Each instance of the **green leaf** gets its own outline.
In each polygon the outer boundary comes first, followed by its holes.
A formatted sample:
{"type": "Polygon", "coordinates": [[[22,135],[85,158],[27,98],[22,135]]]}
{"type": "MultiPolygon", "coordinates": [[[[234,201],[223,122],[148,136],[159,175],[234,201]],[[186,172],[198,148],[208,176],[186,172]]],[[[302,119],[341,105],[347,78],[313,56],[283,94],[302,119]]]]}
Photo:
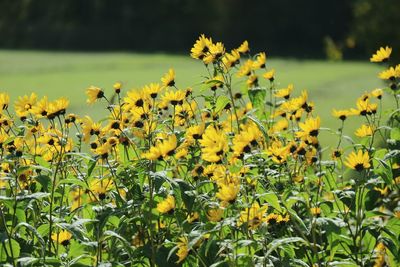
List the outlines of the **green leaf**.
{"type": "Polygon", "coordinates": [[[265,255],[266,257],[279,247],[280,247],[286,244],[300,242],[307,244],[307,242],[303,239],[299,237],[291,237],[289,238],[285,238],[273,240],[268,246],[269,248],[265,255]]]}
{"type": "Polygon", "coordinates": [[[225,109],[226,105],[230,103],[230,99],[227,97],[223,95],[221,95],[217,98],[215,112],[218,113],[224,109],[225,109]]]}
{"type": "Polygon", "coordinates": [[[394,129],[393,127],[391,131],[390,132],[390,138],[395,140],[400,141],[400,128],[396,127],[394,129]]]}
{"type": "Polygon", "coordinates": [[[279,212],[283,212],[283,211],[279,203],[278,197],[277,197],[275,193],[267,193],[263,195],[262,198],[264,200],[271,206],[276,210],[279,212]]]}
{"type": "Polygon", "coordinates": [[[13,255],[14,259],[19,258],[20,254],[20,246],[18,242],[16,240],[12,239],[11,240],[11,246],[12,252],[11,254],[10,246],[9,244],[10,240],[7,240],[4,245],[5,245],[5,248],[8,254],[9,255],[13,255]]]}
{"type": "Polygon", "coordinates": [[[262,88],[254,88],[249,90],[248,91],[248,95],[251,102],[254,108],[256,108],[263,111],[264,105],[266,94],[266,90],[262,88]]]}

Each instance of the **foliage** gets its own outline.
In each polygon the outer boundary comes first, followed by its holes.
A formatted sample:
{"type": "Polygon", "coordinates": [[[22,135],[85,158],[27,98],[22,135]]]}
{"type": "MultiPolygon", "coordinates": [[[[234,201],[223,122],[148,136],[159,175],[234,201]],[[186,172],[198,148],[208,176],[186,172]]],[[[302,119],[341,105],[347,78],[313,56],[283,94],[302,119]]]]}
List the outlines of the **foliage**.
{"type": "MultiPolygon", "coordinates": [[[[109,91],[93,85],[86,90],[88,105],[106,105],[110,115],[100,121],[67,113],[70,100],[63,98],[51,101],[46,97],[39,98],[34,94],[18,97],[11,112],[9,94],[0,93],[0,144],[1,156],[0,201],[0,264],[14,266],[202,266],[366,266],[395,266],[400,263],[399,240],[399,145],[400,140],[398,90],[400,75],[400,65],[382,71],[379,76],[387,82],[387,88],[373,90],[356,99],[356,107],[332,112],[341,125],[331,159],[322,160],[322,151],[327,149],[318,140],[323,125],[306,91],[295,94],[292,84],[278,89],[275,73],[267,63],[266,53],[252,54],[247,40],[228,53],[222,43],[201,35],[191,50],[191,55],[205,66],[204,81],[195,88],[180,88],[174,69],[168,70],[159,83],[151,83],[140,89],[126,90],[119,81],[109,91]],[[364,121],[354,140],[343,134],[348,116],[360,116],[364,121]],[[388,96],[393,97],[397,108],[384,113],[383,102],[388,96]],[[375,139],[380,139],[382,146],[377,146],[375,139]]],[[[374,62],[389,61],[391,48],[383,48],[372,57],[374,62]]]]}

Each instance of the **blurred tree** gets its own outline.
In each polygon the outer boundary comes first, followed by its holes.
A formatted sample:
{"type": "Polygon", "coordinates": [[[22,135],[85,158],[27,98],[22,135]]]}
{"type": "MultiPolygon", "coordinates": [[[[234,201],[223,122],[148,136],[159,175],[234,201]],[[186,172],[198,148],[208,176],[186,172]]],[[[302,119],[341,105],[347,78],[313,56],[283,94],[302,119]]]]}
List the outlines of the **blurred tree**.
{"type": "Polygon", "coordinates": [[[353,34],[357,45],[367,52],[367,55],[369,55],[377,50],[380,46],[384,46],[388,45],[394,47],[393,52],[397,57],[400,56],[400,31],[398,30],[400,26],[400,4],[399,0],[355,0],[353,8],[354,12],[354,20],[352,26],[352,34],[353,34]]]}
{"type": "MultiPolygon", "coordinates": [[[[400,34],[393,30],[399,23],[399,5],[395,3],[399,0],[329,0],[321,1],[317,0],[299,1],[283,0],[279,1],[265,0],[168,0],[146,1],[114,0],[0,0],[0,47],[5,48],[55,49],[74,50],[110,50],[187,52],[201,32],[217,40],[223,40],[228,49],[236,47],[246,38],[254,52],[265,50],[269,53],[278,56],[315,57],[325,57],[324,41],[327,37],[344,47],[350,33],[354,35],[358,53],[366,49],[369,53],[382,43],[399,45],[400,34]]],[[[348,56],[345,50],[344,57],[348,56]]]]}

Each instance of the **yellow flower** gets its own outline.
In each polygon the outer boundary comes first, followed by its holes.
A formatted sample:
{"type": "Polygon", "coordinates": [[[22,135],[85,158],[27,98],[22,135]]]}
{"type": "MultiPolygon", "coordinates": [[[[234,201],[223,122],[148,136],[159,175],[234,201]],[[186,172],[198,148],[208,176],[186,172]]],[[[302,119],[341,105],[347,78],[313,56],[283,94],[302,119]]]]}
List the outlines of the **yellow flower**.
{"type": "Polygon", "coordinates": [[[116,84],[115,82],[113,86],[115,93],[119,94],[121,92],[122,84],[121,82],[116,82],[116,84]]]}
{"type": "Polygon", "coordinates": [[[243,224],[243,223],[247,223],[250,229],[256,229],[265,219],[263,218],[268,207],[268,205],[263,205],[261,208],[258,202],[254,202],[250,208],[246,208],[245,210],[240,213],[240,216],[238,224],[239,226],[243,224]]]}
{"type": "Polygon", "coordinates": [[[209,162],[221,162],[224,157],[225,153],[228,149],[228,142],[225,134],[221,131],[216,129],[213,125],[209,125],[203,134],[201,140],[200,138],[199,142],[202,147],[201,150],[203,159],[209,162]]]}
{"type": "Polygon", "coordinates": [[[296,136],[302,138],[313,137],[317,137],[319,133],[320,123],[320,118],[319,116],[315,118],[309,118],[304,122],[306,123],[299,123],[299,127],[300,127],[302,131],[298,132],[296,132],[296,136]]]}
{"type": "Polygon", "coordinates": [[[88,116],[87,116],[81,121],[83,136],[83,140],[84,142],[88,142],[89,141],[91,136],[96,135],[96,136],[100,136],[102,132],[100,123],[94,123],[92,119],[88,116]]]}
{"type": "Polygon", "coordinates": [[[156,146],[152,146],[149,151],[142,154],[142,157],[147,159],[150,160],[161,160],[162,158],[162,153],[160,147],[156,146]]]}
{"type": "Polygon", "coordinates": [[[89,196],[90,198],[93,202],[105,200],[107,196],[107,193],[113,189],[114,189],[114,184],[111,178],[99,179],[95,178],[95,179],[91,181],[89,188],[89,189],[91,193],[89,196]]]}
{"type": "Polygon", "coordinates": [[[171,135],[166,139],[165,139],[158,144],[156,145],[159,147],[162,157],[165,158],[173,155],[177,146],[177,139],[175,135],[171,135]]]}
{"type": "Polygon", "coordinates": [[[237,73],[237,76],[240,77],[246,76],[250,76],[251,72],[252,72],[253,62],[253,61],[249,59],[241,66],[237,73]]]}
{"type": "Polygon", "coordinates": [[[4,93],[0,93],[0,113],[2,110],[6,110],[8,107],[10,99],[8,94],[4,93]]]}
{"type": "Polygon", "coordinates": [[[371,62],[380,62],[387,61],[389,58],[392,51],[392,48],[391,48],[387,46],[385,48],[381,47],[380,48],[375,54],[374,53],[370,59],[371,62]]]}
{"type": "Polygon", "coordinates": [[[90,86],[86,91],[86,93],[88,96],[87,103],[90,104],[94,103],[94,102],[103,97],[104,97],[104,91],[102,90],[98,87],[94,86],[90,86]]]}
{"type": "Polygon", "coordinates": [[[209,64],[214,62],[218,60],[224,55],[225,51],[224,45],[220,42],[215,43],[217,44],[211,44],[209,47],[209,53],[203,58],[203,62],[206,64],[209,64]]]}
{"type": "Polygon", "coordinates": [[[208,220],[212,222],[217,222],[221,221],[222,217],[223,217],[224,211],[222,208],[213,208],[208,210],[207,209],[206,215],[208,220]]]}
{"type": "Polygon", "coordinates": [[[281,142],[279,141],[275,141],[268,147],[266,151],[267,155],[273,156],[272,157],[272,159],[275,163],[280,164],[284,163],[289,155],[290,151],[287,146],[283,146],[281,142]]]}
{"type": "Polygon", "coordinates": [[[319,207],[313,207],[309,209],[311,210],[310,211],[312,215],[317,217],[320,216],[321,212],[321,208],[319,207]]]}
{"type": "Polygon", "coordinates": [[[198,59],[202,60],[206,55],[209,52],[211,44],[212,44],[212,40],[208,38],[206,38],[204,34],[202,34],[191,49],[191,57],[195,59],[198,59]]]}
{"type": "Polygon", "coordinates": [[[168,213],[172,213],[175,208],[175,200],[174,196],[170,195],[168,195],[166,199],[157,204],[157,210],[161,213],[163,214],[168,213]]]}
{"type": "Polygon", "coordinates": [[[234,49],[229,53],[225,53],[224,57],[222,59],[223,66],[227,72],[230,68],[231,68],[235,66],[240,63],[240,52],[239,54],[238,50],[234,49]]]}
{"type": "Polygon", "coordinates": [[[162,85],[165,87],[171,87],[175,85],[175,73],[174,69],[171,68],[161,79],[162,85]]]}
{"type": "Polygon", "coordinates": [[[167,103],[169,103],[174,106],[183,104],[183,100],[186,98],[186,94],[183,90],[171,91],[173,90],[167,90],[161,99],[167,103]]]}
{"type": "Polygon", "coordinates": [[[52,240],[57,242],[58,243],[64,246],[68,246],[70,243],[71,237],[72,239],[72,234],[69,232],[65,230],[61,230],[61,231],[57,233],[53,233],[51,236],[52,240]]]}
{"type": "MultiPolygon", "coordinates": [[[[399,78],[400,76],[400,71],[397,70],[397,65],[396,68],[390,67],[390,68],[379,73],[378,77],[381,79],[386,80],[395,80],[395,78],[399,78]]],[[[400,66],[399,64],[398,66],[400,66]]]]}
{"type": "Polygon", "coordinates": [[[341,155],[342,157],[343,151],[340,149],[334,149],[331,154],[331,158],[334,160],[340,159],[341,155]]]}
{"type": "Polygon", "coordinates": [[[274,95],[274,96],[283,98],[288,99],[289,99],[290,95],[293,90],[294,87],[293,84],[289,84],[287,88],[284,88],[277,91],[274,95]]]}
{"type": "Polygon", "coordinates": [[[205,129],[205,125],[206,124],[202,123],[199,125],[195,125],[188,128],[187,129],[185,133],[185,137],[187,142],[190,144],[194,143],[195,141],[201,139],[205,129]]]}
{"type": "Polygon", "coordinates": [[[272,226],[278,224],[282,224],[288,222],[290,218],[289,215],[282,216],[282,215],[274,213],[270,213],[265,219],[265,222],[272,226]]]}
{"type": "Polygon", "coordinates": [[[66,98],[61,98],[53,102],[49,103],[48,107],[47,118],[49,119],[53,119],[58,116],[63,115],[66,113],[66,110],[69,104],[69,100],[66,98]]]}
{"type": "Polygon", "coordinates": [[[244,54],[248,53],[250,51],[248,42],[246,39],[239,47],[237,50],[239,53],[244,54]]]}
{"type": "Polygon", "coordinates": [[[31,93],[31,95],[30,96],[24,95],[23,97],[19,97],[17,101],[15,103],[15,108],[16,112],[22,114],[32,112],[32,109],[36,103],[37,99],[37,95],[35,93],[31,93]]]}
{"type": "Polygon", "coordinates": [[[361,127],[356,130],[355,135],[359,137],[372,136],[373,132],[374,132],[374,128],[369,125],[367,125],[363,124],[361,127]]]}
{"type": "Polygon", "coordinates": [[[134,111],[137,107],[139,110],[143,110],[143,107],[147,107],[147,100],[146,96],[142,90],[141,91],[133,89],[133,90],[128,91],[127,95],[124,99],[125,105],[124,103],[123,109],[126,111],[134,111]]]}
{"type": "Polygon", "coordinates": [[[189,252],[190,251],[187,237],[180,237],[178,242],[177,243],[178,250],[176,254],[179,258],[180,259],[176,262],[178,263],[182,262],[187,256],[189,252]]]}
{"type": "Polygon", "coordinates": [[[270,80],[271,82],[274,81],[275,71],[276,70],[272,69],[271,70],[264,73],[263,76],[264,78],[270,80]]]}
{"type": "Polygon", "coordinates": [[[240,188],[240,185],[230,184],[225,184],[221,183],[219,186],[219,190],[216,194],[216,197],[220,199],[222,201],[231,203],[235,201],[239,192],[240,188]]]}
{"type": "Polygon", "coordinates": [[[371,166],[369,162],[370,160],[369,155],[367,151],[363,153],[362,149],[357,151],[359,152],[355,153],[354,151],[350,153],[346,160],[345,165],[352,169],[356,170],[357,171],[362,171],[362,170],[370,168],[370,166],[371,166]]]}
{"type": "Polygon", "coordinates": [[[250,88],[258,86],[258,76],[254,74],[252,74],[252,76],[251,74],[246,82],[247,86],[250,88]]]}
{"type": "Polygon", "coordinates": [[[371,94],[372,96],[378,99],[381,99],[383,95],[383,90],[379,88],[376,89],[371,92],[371,94]]]}
{"type": "Polygon", "coordinates": [[[332,115],[337,118],[338,118],[343,121],[346,120],[347,117],[351,115],[354,115],[348,110],[339,110],[333,109],[332,111],[332,115]]]}
{"type": "Polygon", "coordinates": [[[192,223],[198,220],[199,218],[199,213],[197,212],[193,212],[189,214],[188,213],[187,220],[190,223],[192,223]]]}
{"type": "Polygon", "coordinates": [[[263,52],[257,55],[256,59],[253,63],[253,67],[252,65],[253,70],[259,69],[261,68],[265,68],[266,58],[266,54],[263,52]]]}
{"type": "Polygon", "coordinates": [[[157,97],[158,95],[162,89],[162,87],[157,83],[151,83],[148,85],[144,86],[143,90],[144,94],[148,96],[152,99],[158,98],[157,97]]]}

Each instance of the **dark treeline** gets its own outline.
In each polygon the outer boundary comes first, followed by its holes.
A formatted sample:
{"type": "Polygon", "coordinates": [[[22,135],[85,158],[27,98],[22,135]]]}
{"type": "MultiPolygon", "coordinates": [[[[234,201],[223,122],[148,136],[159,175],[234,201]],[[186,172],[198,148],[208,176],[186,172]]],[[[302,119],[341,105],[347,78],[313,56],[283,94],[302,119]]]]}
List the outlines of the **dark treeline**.
{"type": "Polygon", "coordinates": [[[181,53],[188,51],[197,37],[202,33],[224,42],[229,49],[238,46],[242,40],[247,39],[255,50],[265,50],[271,54],[282,56],[313,57],[325,57],[325,41],[328,36],[346,54],[350,56],[364,55],[379,46],[387,43],[395,46],[400,43],[399,32],[394,30],[399,23],[399,4],[394,0],[327,0],[323,1],[317,0],[300,1],[286,0],[275,1],[269,0],[179,0],[136,1],[131,0],[0,0],[0,48],[98,51],[111,50],[143,51],[145,52],[160,51],[181,53]],[[350,36],[356,45],[351,49],[346,49],[350,36]],[[385,20],[390,20],[390,25],[383,27],[385,20]],[[380,18],[384,13],[385,19],[380,18]]]}

